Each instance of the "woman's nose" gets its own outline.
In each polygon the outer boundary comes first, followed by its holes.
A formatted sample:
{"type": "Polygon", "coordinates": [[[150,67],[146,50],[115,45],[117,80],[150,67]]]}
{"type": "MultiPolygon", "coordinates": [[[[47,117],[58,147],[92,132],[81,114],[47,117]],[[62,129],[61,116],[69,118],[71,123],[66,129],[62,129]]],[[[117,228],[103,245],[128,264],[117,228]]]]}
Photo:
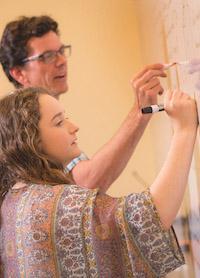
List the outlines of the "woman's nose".
{"type": "Polygon", "coordinates": [[[74,124],[75,123],[69,122],[69,130],[71,133],[75,133],[78,132],[79,128],[79,127],[74,124]]]}

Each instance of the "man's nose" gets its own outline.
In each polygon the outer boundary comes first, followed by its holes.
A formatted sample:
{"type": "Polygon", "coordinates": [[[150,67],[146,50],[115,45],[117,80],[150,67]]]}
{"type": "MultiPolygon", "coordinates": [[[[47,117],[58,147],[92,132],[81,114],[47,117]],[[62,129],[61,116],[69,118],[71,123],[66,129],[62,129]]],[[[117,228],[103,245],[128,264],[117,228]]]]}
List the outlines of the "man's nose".
{"type": "Polygon", "coordinates": [[[63,64],[66,64],[67,59],[65,55],[58,52],[56,56],[56,65],[59,66],[63,64]]]}

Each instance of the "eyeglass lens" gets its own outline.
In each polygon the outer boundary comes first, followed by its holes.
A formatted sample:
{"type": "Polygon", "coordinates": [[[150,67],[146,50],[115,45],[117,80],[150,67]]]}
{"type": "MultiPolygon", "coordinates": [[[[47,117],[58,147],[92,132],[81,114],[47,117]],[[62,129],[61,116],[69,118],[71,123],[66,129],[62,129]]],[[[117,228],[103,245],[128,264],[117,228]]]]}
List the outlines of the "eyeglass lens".
{"type": "Polygon", "coordinates": [[[59,50],[55,51],[49,51],[40,56],[40,59],[46,63],[50,63],[55,61],[59,53],[61,55],[66,55],[64,56],[69,57],[71,54],[71,46],[65,45],[63,45],[59,50]]]}

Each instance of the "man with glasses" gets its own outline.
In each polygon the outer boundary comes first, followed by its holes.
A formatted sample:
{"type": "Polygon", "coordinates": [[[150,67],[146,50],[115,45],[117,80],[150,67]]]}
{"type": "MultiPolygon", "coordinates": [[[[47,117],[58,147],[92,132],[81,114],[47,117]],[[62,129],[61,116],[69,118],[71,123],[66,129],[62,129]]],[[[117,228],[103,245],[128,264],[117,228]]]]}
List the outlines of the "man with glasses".
{"type": "MultiPolygon", "coordinates": [[[[0,45],[0,60],[4,71],[8,78],[17,88],[22,87],[44,87],[51,91],[51,94],[57,98],[68,90],[67,75],[67,58],[71,51],[71,46],[62,44],[60,40],[58,26],[57,22],[48,16],[40,16],[36,17],[22,17],[7,24],[3,33],[0,45]]],[[[119,129],[115,136],[96,153],[91,159],[87,159],[84,154],[72,161],[66,168],[67,171],[72,171],[73,178],[77,184],[91,188],[99,187],[104,192],[119,175],[126,165],[145,129],[151,117],[151,116],[141,114],[141,107],[147,106],[157,103],[157,95],[163,92],[158,77],[165,77],[166,75],[163,70],[163,65],[159,64],[155,64],[146,67],[136,75],[132,82],[133,87],[136,95],[136,102],[119,129]]]]}
{"type": "Polygon", "coordinates": [[[71,45],[63,45],[57,50],[53,50],[47,51],[41,54],[37,54],[26,58],[22,60],[23,63],[32,62],[30,61],[35,61],[39,60],[47,64],[54,63],[56,61],[57,55],[64,55],[68,57],[71,55],[71,45]],[[68,56],[66,53],[67,50],[68,56]]]}

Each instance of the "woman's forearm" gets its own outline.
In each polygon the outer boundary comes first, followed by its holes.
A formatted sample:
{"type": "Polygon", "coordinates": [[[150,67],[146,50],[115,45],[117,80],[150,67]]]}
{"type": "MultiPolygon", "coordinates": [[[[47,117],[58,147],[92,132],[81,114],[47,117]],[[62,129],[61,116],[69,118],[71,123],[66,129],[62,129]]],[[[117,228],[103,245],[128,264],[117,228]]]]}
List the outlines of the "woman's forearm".
{"type": "Polygon", "coordinates": [[[170,149],[165,162],[158,176],[150,188],[151,193],[162,222],[165,228],[168,229],[171,225],[180,207],[183,197],[185,189],[187,182],[189,171],[192,159],[193,150],[195,142],[196,134],[196,129],[192,128],[192,129],[185,130],[174,133],[170,149]]]}

